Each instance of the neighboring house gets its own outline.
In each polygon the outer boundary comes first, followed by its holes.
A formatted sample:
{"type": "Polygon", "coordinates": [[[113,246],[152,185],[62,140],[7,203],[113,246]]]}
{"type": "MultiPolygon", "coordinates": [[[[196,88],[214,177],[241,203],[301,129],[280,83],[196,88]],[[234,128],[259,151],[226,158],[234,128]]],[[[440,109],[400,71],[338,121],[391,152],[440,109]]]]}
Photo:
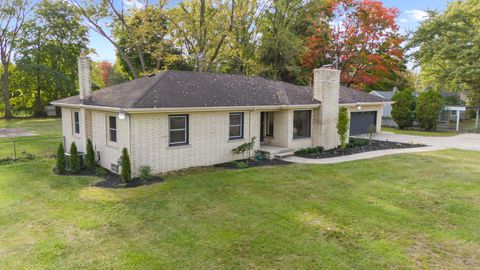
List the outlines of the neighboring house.
{"type": "Polygon", "coordinates": [[[372,124],[380,131],[383,106],[390,102],[363,92],[340,86],[340,71],[328,68],[314,69],[314,87],[298,86],[284,82],[268,80],[260,77],[199,72],[165,71],[93,92],[90,88],[90,62],[87,56],[80,56],[79,64],[80,95],[54,101],[53,105],[61,107],[63,132],[67,150],[72,142],[76,142],[80,151],[85,151],[86,139],[91,139],[99,156],[99,165],[115,172],[119,169],[122,148],[127,148],[130,154],[133,175],[138,175],[140,166],[150,166],[155,174],[197,166],[207,166],[243,158],[232,154],[232,149],[256,137],[254,151],[262,151],[272,158],[306,147],[322,146],[326,149],[337,148],[339,141],[336,127],[340,105],[347,107],[351,115],[350,134],[365,133],[372,124]]]}
{"type": "MultiPolygon", "coordinates": [[[[391,101],[394,95],[398,90],[395,87],[393,91],[379,91],[375,90],[370,92],[369,94],[377,96],[383,98],[383,99],[391,101]]],[[[383,117],[387,118],[391,118],[392,104],[388,104],[384,106],[383,113],[383,117]]]]}

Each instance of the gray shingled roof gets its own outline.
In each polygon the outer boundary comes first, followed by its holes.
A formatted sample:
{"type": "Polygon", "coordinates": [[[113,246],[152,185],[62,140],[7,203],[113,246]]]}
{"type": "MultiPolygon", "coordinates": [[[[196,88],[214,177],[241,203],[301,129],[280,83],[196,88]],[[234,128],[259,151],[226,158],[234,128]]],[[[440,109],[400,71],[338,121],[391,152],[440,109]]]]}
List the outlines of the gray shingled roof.
{"type": "MultiPolygon", "coordinates": [[[[163,108],[196,107],[239,106],[286,105],[298,105],[319,104],[319,101],[313,99],[312,87],[294,85],[279,81],[273,81],[261,77],[214,73],[178,71],[165,71],[109,87],[93,92],[90,100],[84,102],[88,105],[123,108],[163,108]]],[[[387,101],[357,90],[341,87],[340,94],[340,103],[362,102],[382,102],[387,101]]],[[[80,104],[80,96],[73,96],[53,102],[60,104],[80,104]]]]}

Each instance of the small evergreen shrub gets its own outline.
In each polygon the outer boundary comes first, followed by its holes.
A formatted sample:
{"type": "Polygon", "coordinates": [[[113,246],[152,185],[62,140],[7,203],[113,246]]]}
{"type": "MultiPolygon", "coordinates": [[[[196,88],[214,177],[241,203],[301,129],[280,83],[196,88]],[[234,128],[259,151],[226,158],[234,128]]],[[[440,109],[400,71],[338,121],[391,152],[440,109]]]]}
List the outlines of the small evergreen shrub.
{"type": "Polygon", "coordinates": [[[324,148],[321,146],[316,146],[318,147],[313,147],[303,148],[297,151],[296,154],[305,155],[317,153],[320,153],[324,151],[324,148]]]}
{"type": "Polygon", "coordinates": [[[96,166],[95,155],[92,142],[90,139],[87,139],[87,143],[86,162],[86,168],[90,171],[95,171],[96,166]]]}
{"type": "Polygon", "coordinates": [[[152,171],[150,167],[151,166],[141,166],[140,169],[140,178],[141,180],[146,182],[151,180],[152,178],[152,171]]]}
{"type": "Polygon", "coordinates": [[[339,113],[337,125],[337,132],[339,136],[340,140],[340,148],[344,149],[347,145],[347,140],[348,134],[347,134],[349,127],[349,115],[348,111],[346,107],[341,107],[339,111],[339,113]]]}
{"type": "Polygon", "coordinates": [[[66,162],[64,148],[63,143],[60,143],[56,154],[56,172],[59,174],[64,174],[65,172],[66,166],[66,162]]]}
{"type": "Polygon", "coordinates": [[[120,177],[123,182],[127,182],[131,181],[131,165],[129,156],[128,151],[126,148],[123,148],[122,152],[121,165],[121,172],[120,177]]]}
{"type": "Polygon", "coordinates": [[[236,168],[241,169],[248,168],[248,166],[245,162],[241,161],[239,161],[235,163],[236,168]]]}
{"type": "Polygon", "coordinates": [[[434,90],[430,90],[426,92],[422,92],[418,98],[417,103],[417,119],[419,122],[421,127],[426,130],[435,131],[436,129],[438,119],[441,111],[444,106],[444,102],[441,94],[434,90]]]}
{"type": "Polygon", "coordinates": [[[80,170],[80,158],[78,154],[78,150],[76,145],[75,142],[72,142],[70,149],[70,157],[69,164],[70,168],[69,168],[72,173],[78,173],[80,170]]]}
{"type": "Polygon", "coordinates": [[[107,170],[105,168],[98,166],[100,167],[96,167],[95,170],[95,174],[98,176],[105,176],[107,174],[107,170]]]}
{"type": "Polygon", "coordinates": [[[395,121],[401,130],[407,128],[412,127],[415,119],[415,115],[416,103],[415,98],[412,93],[412,92],[408,90],[403,90],[405,91],[396,92],[392,99],[395,103],[392,106],[392,110],[391,114],[394,121],[395,121]]]}
{"type": "Polygon", "coordinates": [[[349,148],[360,147],[365,146],[369,144],[369,141],[365,139],[357,138],[350,138],[350,140],[348,146],[349,148]]]}

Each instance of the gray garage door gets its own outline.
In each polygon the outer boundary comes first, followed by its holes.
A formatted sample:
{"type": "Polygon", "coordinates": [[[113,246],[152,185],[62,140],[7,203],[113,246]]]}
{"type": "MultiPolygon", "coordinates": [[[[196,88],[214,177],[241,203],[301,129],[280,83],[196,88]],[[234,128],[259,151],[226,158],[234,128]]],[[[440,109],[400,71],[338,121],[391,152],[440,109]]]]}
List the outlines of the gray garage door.
{"type": "Polygon", "coordinates": [[[352,112],[350,115],[351,118],[350,123],[350,135],[355,135],[364,134],[368,133],[368,128],[372,125],[376,126],[376,111],[368,111],[366,112],[352,112]]]}

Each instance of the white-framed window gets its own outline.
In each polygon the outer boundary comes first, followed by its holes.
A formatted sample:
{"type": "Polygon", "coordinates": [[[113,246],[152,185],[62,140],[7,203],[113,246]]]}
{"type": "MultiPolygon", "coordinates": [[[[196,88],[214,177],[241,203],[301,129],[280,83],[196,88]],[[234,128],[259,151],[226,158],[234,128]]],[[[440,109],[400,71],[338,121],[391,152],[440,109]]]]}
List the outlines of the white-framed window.
{"type": "Polygon", "coordinates": [[[311,135],[311,111],[309,110],[305,110],[301,111],[294,111],[293,130],[293,138],[296,139],[305,138],[309,138],[311,135]]]}
{"type": "Polygon", "coordinates": [[[169,146],[187,145],[188,143],[189,132],[188,129],[189,127],[188,122],[189,118],[188,115],[169,115],[169,146]]]}
{"type": "Polygon", "coordinates": [[[243,127],[243,123],[244,115],[241,111],[237,113],[230,113],[229,116],[229,138],[230,140],[235,139],[242,139],[244,136],[243,127]]]}
{"type": "Polygon", "coordinates": [[[74,134],[80,134],[80,115],[78,111],[74,111],[73,116],[73,130],[74,134]]]}
{"type": "Polygon", "coordinates": [[[108,141],[112,143],[116,143],[117,141],[117,120],[116,116],[108,116],[108,141]]]}

